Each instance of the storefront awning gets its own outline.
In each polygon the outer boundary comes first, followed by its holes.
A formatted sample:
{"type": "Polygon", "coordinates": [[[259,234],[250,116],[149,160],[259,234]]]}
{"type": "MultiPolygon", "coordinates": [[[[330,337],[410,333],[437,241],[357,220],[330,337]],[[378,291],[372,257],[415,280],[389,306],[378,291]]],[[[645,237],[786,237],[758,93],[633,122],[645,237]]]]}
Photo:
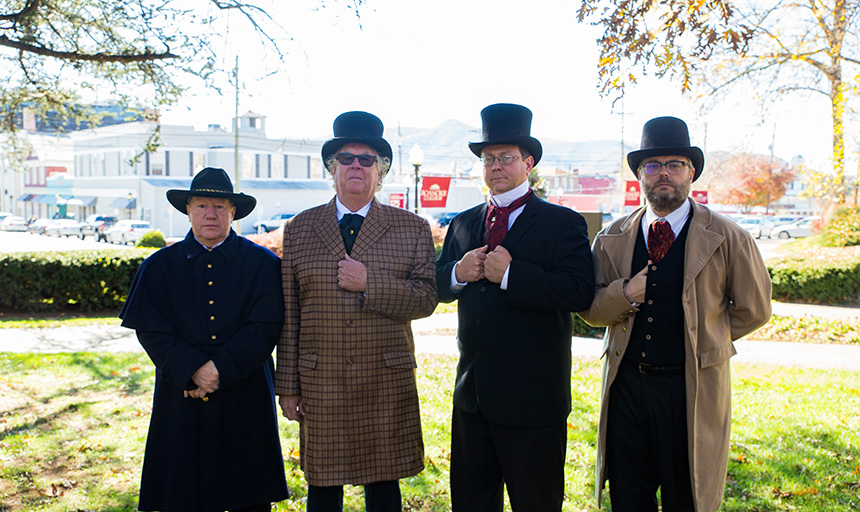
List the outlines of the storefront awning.
{"type": "Polygon", "coordinates": [[[72,196],[74,197],[62,199],[58,204],[65,204],[68,206],[91,207],[94,206],[97,198],[93,196],[72,196]]]}
{"type": "Polygon", "coordinates": [[[27,202],[32,200],[35,196],[32,194],[24,194],[18,198],[17,201],[27,202]]]}
{"type": "Polygon", "coordinates": [[[123,209],[136,209],[136,198],[121,197],[114,200],[111,204],[112,207],[123,209]]]}

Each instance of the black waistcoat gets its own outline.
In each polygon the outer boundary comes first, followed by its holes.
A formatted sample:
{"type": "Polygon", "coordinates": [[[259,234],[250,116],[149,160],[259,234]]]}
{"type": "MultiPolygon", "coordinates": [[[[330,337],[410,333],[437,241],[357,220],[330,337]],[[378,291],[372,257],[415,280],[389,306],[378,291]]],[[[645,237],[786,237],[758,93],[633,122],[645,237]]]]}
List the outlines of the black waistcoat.
{"type": "MultiPolygon", "coordinates": [[[[667,253],[657,264],[652,264],[647,275],[645,299],[635,317],[629,344],[624,356],[625,360],[657,366],[685,365],[685,348],[684,333],[686,328],[684,320],[682,300],[684,273],[685,244],[692,214],[691,210],[686,223],[667,253]]],[[[634,275],[647,264],[649,258],[642,229],[639,229],[631,267],[634,275]]]]}

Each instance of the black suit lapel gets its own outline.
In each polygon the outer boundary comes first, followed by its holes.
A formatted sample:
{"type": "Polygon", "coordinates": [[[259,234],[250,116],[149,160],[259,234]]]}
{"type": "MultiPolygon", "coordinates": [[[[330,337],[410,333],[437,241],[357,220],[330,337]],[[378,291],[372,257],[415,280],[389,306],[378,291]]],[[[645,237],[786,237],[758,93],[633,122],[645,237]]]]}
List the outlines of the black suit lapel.
{"type": "Polygon", "coordinates": [[[525,208],[517,218],[504,238],[502,245],[509,250],[515,246],[519,240],[535,223],[541,206],[541,200],[533,193],[527,202],[525,208]]]}

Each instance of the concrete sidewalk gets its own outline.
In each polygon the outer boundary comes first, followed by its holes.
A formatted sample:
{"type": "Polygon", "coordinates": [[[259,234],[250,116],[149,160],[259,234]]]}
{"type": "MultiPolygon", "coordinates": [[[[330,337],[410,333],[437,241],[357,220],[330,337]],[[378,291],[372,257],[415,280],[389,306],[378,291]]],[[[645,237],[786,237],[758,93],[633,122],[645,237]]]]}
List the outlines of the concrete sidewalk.
{"type": "MultiPolygon", "coordinates": [[[[0,329],[0,352],[39,352],[46,353],[83,351],[94,352],[138,352],[142,351],[133,331],[117,325],[34,329],[0,329]]],[[[735,343],[738,353],[732,360],[738,363],[749,363],[827,369],[840,369],[860,371],[860,346],[811,344],[806,343],[741,340],[735,343]]],[[[456,340],[457,314],[438,314],[412,322],[417,351],[424,353],[457,354],[456,340]]],[[[572,354],[576,357],[599,358],[602,352],[603,341],[599,339],[573,337],[572,354]]],[[[793,309],[795,316],[799,310],[821,317],[860,317],[860,309],[850,308],[839,308],[847,311],[819,311],[823,306],[802,306],[793,309]]],[[[775,303],[774,314],[788,314],[779,312],[789,310],[775,303]]]]}

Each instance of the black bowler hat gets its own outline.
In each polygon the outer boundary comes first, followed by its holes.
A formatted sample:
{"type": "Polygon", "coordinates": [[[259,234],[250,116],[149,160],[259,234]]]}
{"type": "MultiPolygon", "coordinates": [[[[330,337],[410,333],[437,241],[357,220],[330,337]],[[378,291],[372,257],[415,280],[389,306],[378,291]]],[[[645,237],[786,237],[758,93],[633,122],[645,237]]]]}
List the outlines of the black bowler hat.
{"type": "Polygon", "coordinates": [[[388,142],[382,138],[384,126],[379,118],[369,113],[360,111],[351,111],[338,115],[333,124],[334,138],[330,139],[324,143],[321,150],[323,162],[330,156],[345,145],[352,143],[360,143],[374,148],[381,157],[392,158],[392,149],[388,142]]]}
{"type": "Polygon", "coordinates": [[[628,153],[627,160],[631,170],[638,180],[638,169],[641,162],[647,157],[673,155],[686,156],[691,160],[695,171],[693,182],[702,174],[704,162],[704,155],[700,148],[690,145],[690,138],[686,123],[680,119],[668,116],[655,118],[648,121],[644,126],[639,150],[628,153]]]}
{"type": "Polygon", "coordinates": [[[482,122],[482,142],[469,142],[469,148],[479,158],[484,147],[494,145],[516,145],[526,150],[534,159],[534,164],[537,165],[542,155],[542,145],[538,140],[530,136],[530,130],[532,119],[532,112],[526,107],[514,104],[496,104],[485,107],[481,112],[482,122]]]}
{"type": "Polygon", "coordinates": [[[193,179],[189,190],[183,190],[173,189],[166,192],[167,199],[175,208],[183,213],[187,213],[186,204],[191,197],[201,197],[224,198],[231,200],[237,209],[233,220],[239,220],[252,212],[256,204],[256,198],[242,193],[234,193],[232,183],[224,169],[208,167],[201,170],[193,179]]]}

